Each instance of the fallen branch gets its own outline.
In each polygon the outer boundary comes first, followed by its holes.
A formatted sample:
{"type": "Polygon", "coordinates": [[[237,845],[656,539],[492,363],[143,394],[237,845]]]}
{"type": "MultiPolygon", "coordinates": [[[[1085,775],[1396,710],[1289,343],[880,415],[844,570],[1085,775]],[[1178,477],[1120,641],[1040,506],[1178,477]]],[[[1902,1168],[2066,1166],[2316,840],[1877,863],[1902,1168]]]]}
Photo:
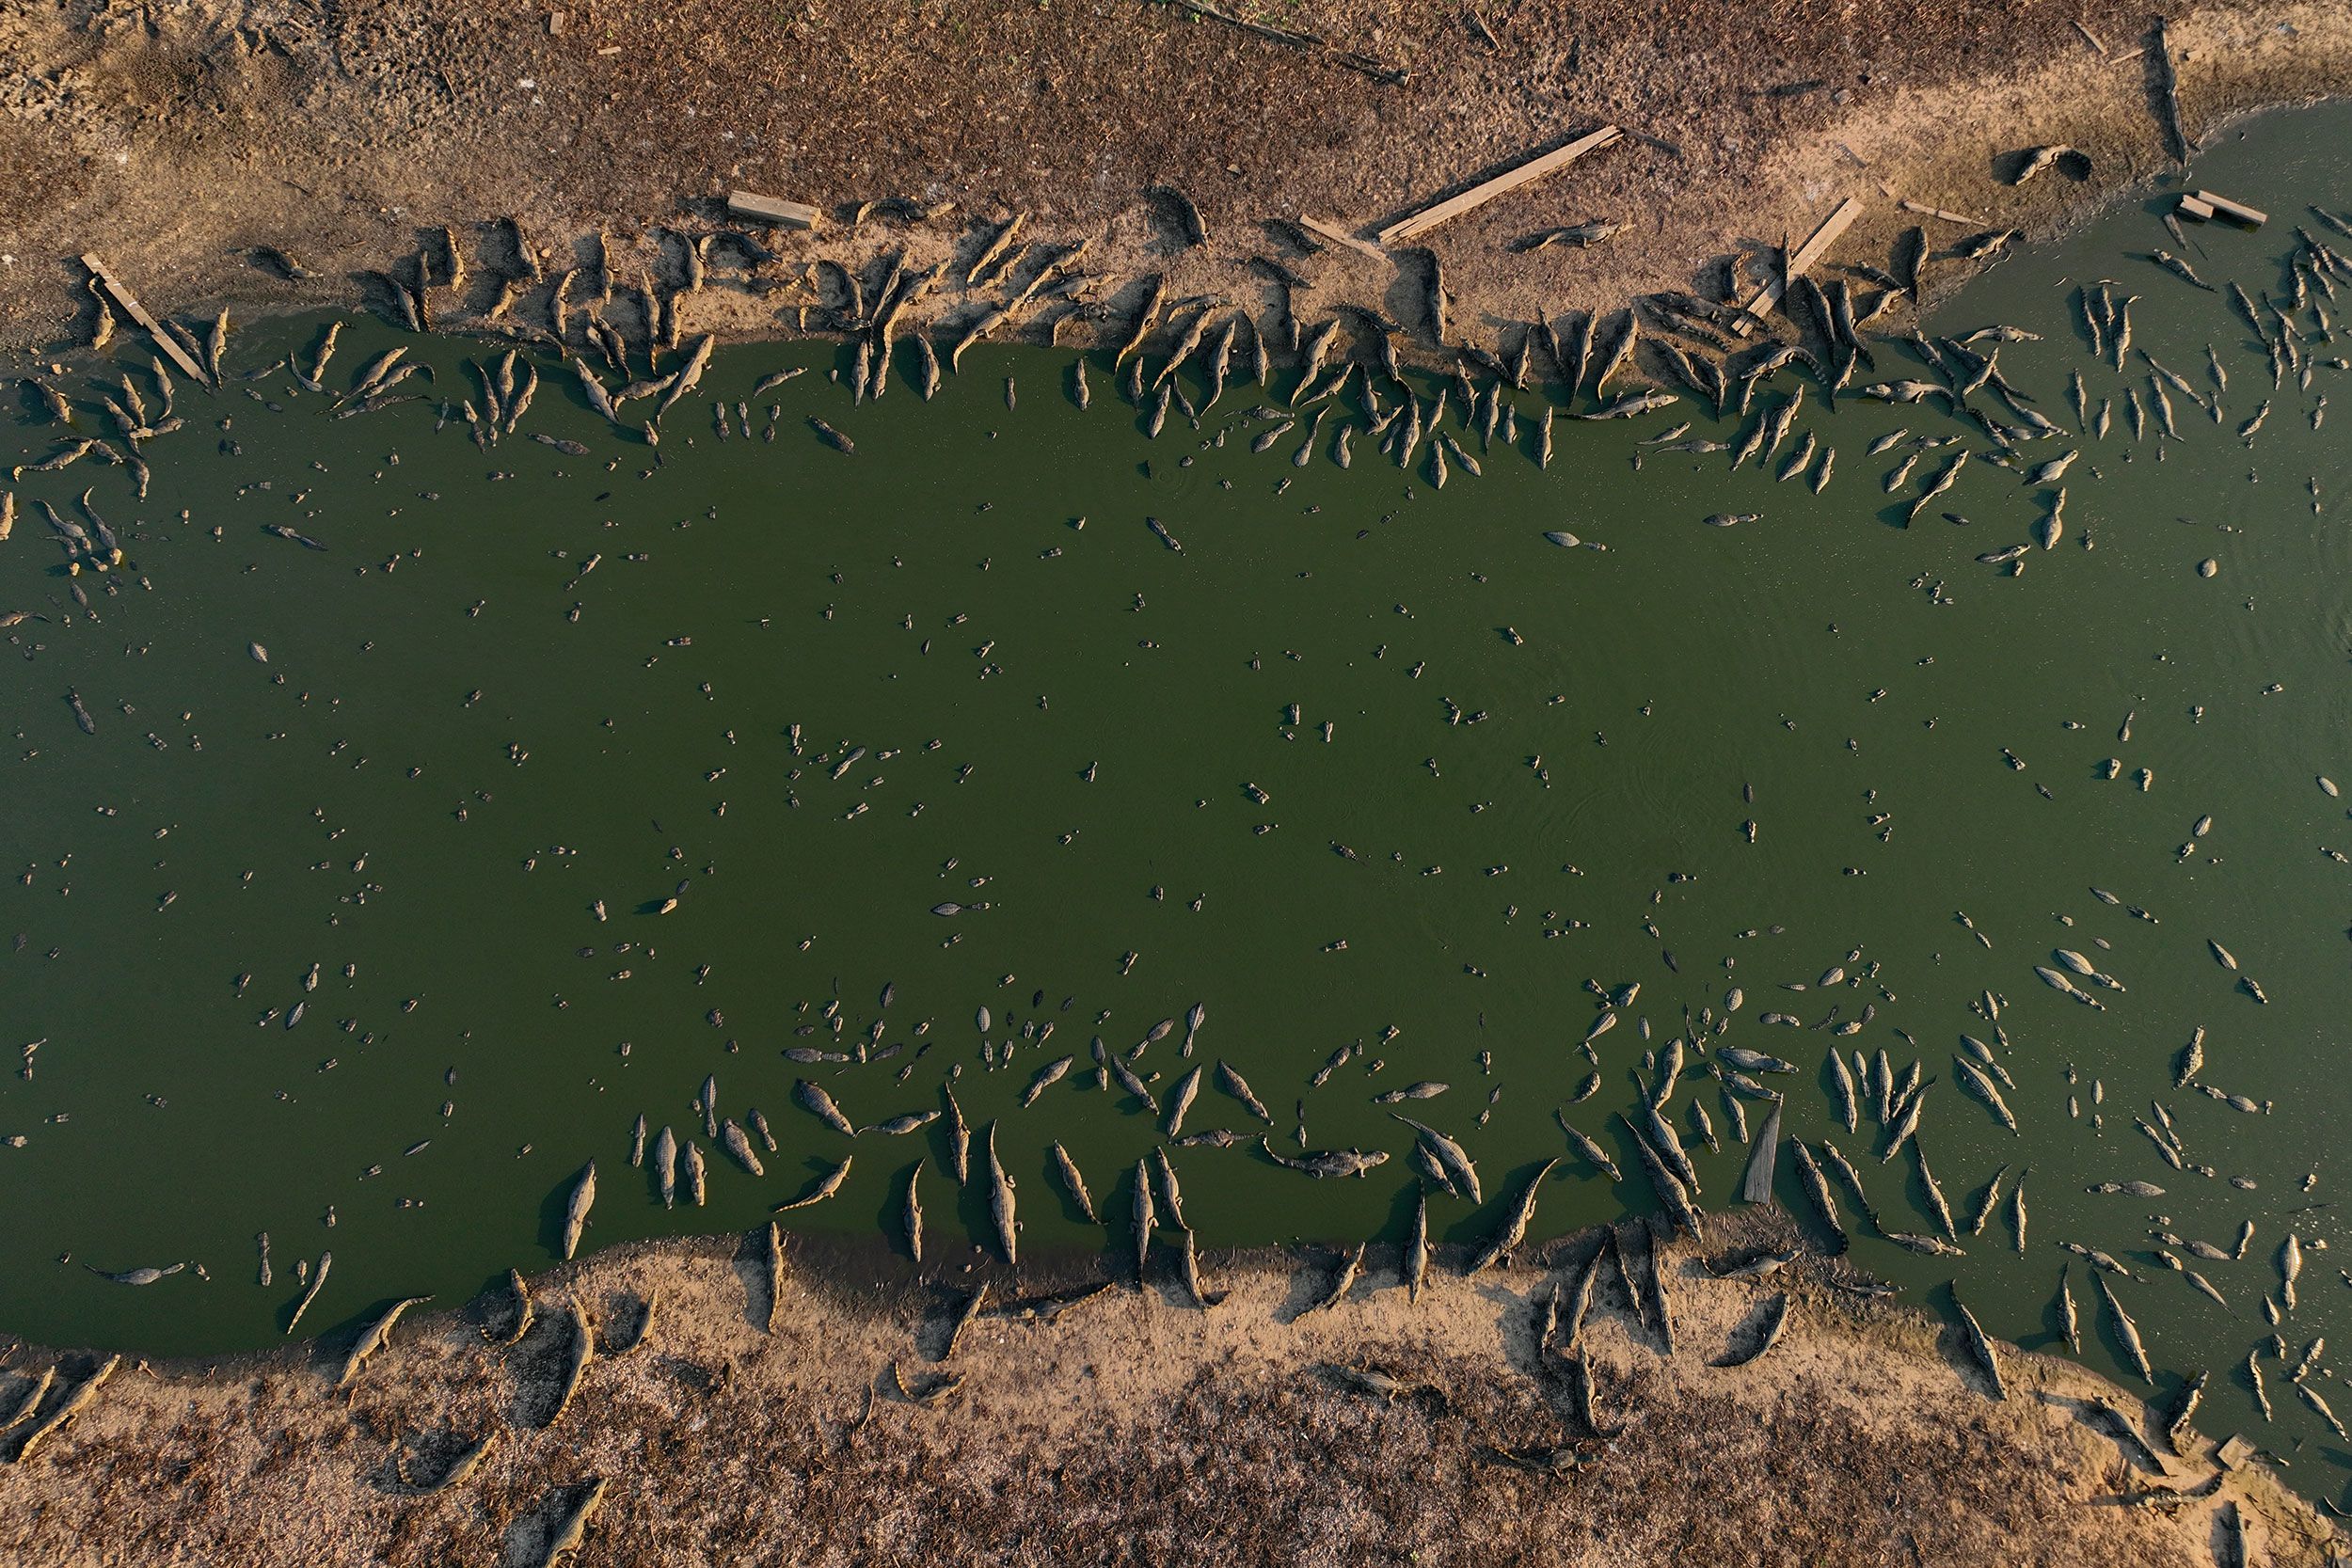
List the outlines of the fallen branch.
{"type": "Polygon", "coordinates": [[[1249,21],[1197,0],[1166,0],[1192,15],[1216,22],[1272,41],[1317,53],[1327,53],[1341,64],[1389,85],[1401,85],[1409,74],[1404,68],[1392,67],[1356,51],[1340,49],[1320,36],[1285,29],[1249,21]]]}

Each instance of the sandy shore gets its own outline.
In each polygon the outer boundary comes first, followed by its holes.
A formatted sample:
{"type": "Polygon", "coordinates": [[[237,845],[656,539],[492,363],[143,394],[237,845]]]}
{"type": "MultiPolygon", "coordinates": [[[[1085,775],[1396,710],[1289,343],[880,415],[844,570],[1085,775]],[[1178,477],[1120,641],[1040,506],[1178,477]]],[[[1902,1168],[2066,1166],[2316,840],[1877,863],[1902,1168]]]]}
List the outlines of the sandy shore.
{"type": "MultiPolygon", "coordinates": [[[[1328,1258],[1211,1262],[1212,1310],[1194,1308],[1168,1278],[1145,1293],[1119,1286],[1046,1323],[1002,1312],[1038,1283],[1004,1280],[949,1353],[962,1285],[828,1286],[851,1270],[792,1258],[767,1333],[769,1288],[755,1246],[701,1241],[617,1250],[533,1282],[536,1325],[513,1347],[498,1346],[514,1315],[502,1290],[453,1314],[409,1317],[346,1391],[335,1386],[350,1335],[241,1366],[124,1366],[76,1420],[0,1475],[0,1559],[11,1563],[535,1564],[551,1526],[602,1480],[578,1563],[1661,1563],[2207,1564],[2242,1523],[2256,1562],[2321,1563],[2348,1543],[2257,1460],[2222,1466],[2214,1438],[2190,1432],[2173,1457],[2158,1413],[2074,1364],[2001,1349],[2002,1401],[1941,1320],[1838,1289],[1838,1266],[1805,1258],[1762,1282],[1714,1278],[1688,1244],[1661,1250],[1674,1349],[1603,1269],[1581,1342],[1592,1364],[1599,1440],[1577,1414],[1560,1345],[1535,1352],[1542,1301],[1595,1252],[1591,1232],[1468,1280],[1440,1266],[1417,1304],[1378,1259],[1342,1302],[1300,1317],[1334,1278],[1328,1258]],[[597,1354],[557,1415],[575,1302],[595,1324],[597,1354]],[[1791,1307],[1780,1343],[1749,1366],[1716,1365],[1751,1345],[1761,1310],[1784,1290],[1791,1307]],[[1374,1368],[1406,1386],[1390,1398],[1350,1386],[1334,1368],[1374,1368]],[[487,1441],[471,1472],[434,1491],[459,1454],[487,1441]]],[[[1708,1260],[1733,1263],[1791,1237],[1772,1211],[1716,1221],[1708,1260]]],[[[91,1358],[16,1351],[0,1384],[3,1411],[42,1367],[59,1364],[61,1389],[91,1358]]]]}
{"type": "MultiPolygon", "coordinates": [[[[134,11],[95,0],[0,13],[0,341],[54,349],[88,329],[80,252],[99,252],[159,310],[390,305],[369,268],[399,275],[454,228],[469,278],[432,302],[453,325],[491,308],[515,257],[495,218],[513,216],[551,277],[610,238],[617,277],[664,298],[685,283],[689,240],[713,228],[719,193],[739,184],[812,202],[831,215],[818,234],[769,233],[772,261],[717,247],[706,285],[678,301],[679,328],[760,335],[831,328],[856,314],[834,261],[872,286],[890,255],[952,267],[913,313],[953,332],[1081,239],[1076,283],[1044,289],[1001,335],[1121,331],[1154,273],[1173,298],[1224,296],[1286,337],[1285,288],[1249,259],[1264,256],[1309,280],[1286,304],[1310,319],[1349,301],[1383,310],[1428,351],[1427,258],[1442,263],[1455,340],[1508,353],[1529,321],[1667,288],[1723,297],[1734,268],[1807,230],[1849,194],[1868,205],[1832,260],[1883,261],[1894,234],[1917,222],[1940,250],[1969,230],[1898,208],[1901,197],[2034,233],[2169,166],[2154,112],[2143,8],[2022,0],[1985,19],[1881,1],[1788,4],[1756,15],[1673,0],[1629,23],[1611,13],[1502,2],[1477,11],[1397,0],[1305,0],[1266,10],[1331,46],[1309,50],[1138,0],[1028,0],[975,6],[821,0],[791,5],[597,3],[580,9],[433,0],[199,0],[134,11]],[[1279,221],[1310,214],[1362,232],[1603,121],[1634,135],[1380,260],[1335,245],[1307,255],[1279,221]],[[995,289],[964,287],[965,266],[1011,214],[1037,245],[995,289]],[[2019,148],[2071,143],[2090,159],[2012,190],[2001,180],[2019,148]],[[1516,249],[1539,230],[1600,218],[1624,228],[1593,248],[1516,249]],[[1156,183],[1184,190],[1206,221],[1207,244],[1186,245],[1156,183]],[[255,260],[257,245],[278,246],[313,276],[291,282],[255,260]]],[[[2169,34],[2192,137],[2249,107],[2304,100],[2352,86],[2352,13],[2334,6],[2231,0],[2175,17],[2169,34]]],[[[545,285],[514,302],[507,322],[544,323],[545,285]]],[[[1954,261],[1931,268],[1931,286],[1969,270],[1954,261]]]]}

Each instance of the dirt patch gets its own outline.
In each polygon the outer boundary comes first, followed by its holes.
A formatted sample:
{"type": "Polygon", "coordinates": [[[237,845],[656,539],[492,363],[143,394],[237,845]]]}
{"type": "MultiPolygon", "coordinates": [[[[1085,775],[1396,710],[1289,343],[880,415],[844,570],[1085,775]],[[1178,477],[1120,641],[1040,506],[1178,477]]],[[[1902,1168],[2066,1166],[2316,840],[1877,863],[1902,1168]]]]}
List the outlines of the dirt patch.
{"type": "MultiPolygon", "coordinates": [[[[1387,0],[1297,0],[1248,9],[1333,47],[1306,49],[1140,0],[656,5],[622,0],[556,7],[439,0],[193,0],[172,7],[57,0],[0,17],[0,337],[25,347],[72,341],[87,310],[74,255],[98,250],[159,309],[389,304],[371,269],[398,275],[450,225],[471,259],[474,285],[434,301],[454,324],[494,303],[505,243],[480,226],[512,215],[556,277],[608,233],[619,280],[667,297],[686,282],[688,240],[713,228],[719,193],[738,183],[814,202],[834,216],[818,236],[767,235],[773,261],[719,249],[707,285],[678,302],[682,329],[766,335],[838,327],[858,312],[822,257],[875,282],[888,255],[949,270],[909,317],[959,326],[1012,293],[1060,247],[1089,241],[1073,281],[1041,290],[1003,335],[1089,334],[1123,327],[1150,273],[1166,275],[1170,297],[1227,297],[1289,341],[1285,305],[1313,318],[1346,301],[1381,309],[1428,348],[1427,266],[1441,263],[1458,339],[1508,353],[1525,323],[1665,288],[1724,295],[1732,271],[1855,194],[1869,209],[1833,255],[1878,261],[1899,228],[1921,221],[1940,247],[1963,231],[1898,209],[1900,196],[2034,231],[2168,166],[2152,103],[2147,13],[2130,5],[2021,0],[1993,28],[1968,11],[1811,0],[1733,16],[1699,0],[1669,0],[1631,20],[1618,8],[1497,3],[1470,10],[1387,0]],[[1306,213],[1364,230],[1605,120],[1637,135],[1433,233],[1422,249],[1375,261],[1335,245],[1310,256],[1278,222],[1306,213]],[[997,223],[1018,212],[1037,245],[994,287],[966,288],[963,271],[997,223]],[[2007,155],[2040,142],[2068,142],[2090,154],[2090,174],[2003,185],[2007,155]],[[1594,248],[1515,249],[1540,230],[1603,217],[1624,228],[1594,248]],[[1208,244],[1190,245],[1157,183],[1184,189],[1206,221],[1208,244]],[[314,275],[289,282],[255,261],[255,246],[278,246],[314,275]],[[1250,257],[1274,260],[1310,280],[1291,297],[1250,257]],[[932,215],[884,204],[847,230],[860,204],[904,197],[932,215]],[[1395,82],[1347,62],[1354,55],[1406,72],[1395,82]]],[[[2176,18],[2170,32],[2191,135],[2243,108],[2341,91],[2352,78],[2352,18],[2339,7],[2232,1],[2176,18]]],[[[545,282],[501,318],[537,328],[548,322],[545,282]]]]}
{"type": "MultiPolygon", "coordinates": [[[[2176,1459],[2133,1397],[2072,1364],[2003,1349],[2000,1402],[1943,1323],[1842,1291],[1832,1266],[1805,1259],[1759,1283],[1712,1278],[1688,1248],[1661,1250],[1677,1347],[1669,1353],[1605,1268],[1581,1341],[1592,1363],[1599,1436],[1584,1425],[1559,1346],[1536,1353],[1541,1305],[1596,1249],[1590,1233],[1469,1280],[1442,1273],[1417,1302],[1375,1267],[1335,1307],[1300,1315],[1331,1280],[1326,1259],[1232,1260],[1209,1270],[1223,1303],[1203,1312],[1166,1288],[1116,1288],[1047,1323],[985,1311],[942,1362],[966,1279],[844,1290],[831,1260],[795,1259],[767,1334],[767,1285],[748,1243],[676,1243],[605,1254],[535,1284],[538,1325],[513,1347],[492,1345],[512,1316],[501,1292],[443,1318],[409,1318],[347,1393],[335,1391],[342,1339],[235,1367],[125,1367],[87,1412],[24,1463],[0,1469],[0,1557],[25,1567],[84,1561],[523,1563],[594,1480],[607,1482],[577,1561],[672,1563],[1514,1562],[1544,1564],[2206,1563],[2239,1517],[2262,1562],[2325,1562],[2344,1542],[2259,1464],[2226,1471],[2194,1433],[2176,1459]],[[598,1352],[552,1425],[574,1302],[597,1323],[598,1352]],[[1788,1330],[1759,1361],[1716,1366],[1752,1343],[1762,1307],[1788,1292],[1788,1330]],[[1375,1369],[1402,1385],[1387,1395],[1348,1386],[1338,1367],[1375,1369]],[[428,1491],[472,1443],[484,1456],[463,1480],[428,1491]],[[961,1384],[930,1404],[903,1397],[952,1375],[961,1384]],[[2090,1401],[2120,1411],[2133,1436],[2105,1428],[2090,1401]]],[[[1775,1214],[1718,1221],[1714,1260],[1734,1260],[1788,1239],[1775,1214]]],[[[78,1374],[87,1358],[20,1352],[12,1366],[78,1374]]]]}

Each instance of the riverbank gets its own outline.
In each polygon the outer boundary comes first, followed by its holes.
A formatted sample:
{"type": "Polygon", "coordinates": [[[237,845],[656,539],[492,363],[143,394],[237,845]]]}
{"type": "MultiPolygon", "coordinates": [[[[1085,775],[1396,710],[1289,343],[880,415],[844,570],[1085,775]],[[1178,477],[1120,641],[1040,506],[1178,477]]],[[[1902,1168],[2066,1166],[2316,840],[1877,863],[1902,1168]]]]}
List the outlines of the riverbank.
{"type": "MultiPolygon", "coordinates": [[[[346,1392],[336,1391],[347,1337],[245,1364],[123,1367],[68,1428],[0,1475],[0,1551],[11,1563],[235,1561],[243,1564],[538,1562],[546,1531],[603,1480],[579,1563],[675,1562],[1434,1562],[2208,1563],[2241,1518],[2259,1562],[2320,1563],[2345,1542],[2259,1461],[2220,1465],[2214,1438],[2188,1433],[2179,1459],[2166,1453],[2162,1417],[2075,1364],[2003,1348],[1999,1402],[1951,1326],[1853,1291],[1843,1266],[1806,1257],[1762,1281],[1713,1278],[1687,1244],[1659,1251],[1675,1335],[1670,1351],[1604,1265],[1584,1331],[1603,1441],[1582,1427],[1560,1344],[1539,1359],[1534,1329],[1550,1289],[1573,1282],[1598,1238],[1587,1232],[1468,1280],[1441,1267],[1415,1304],[1377,1258],[1343,1302],[1300,1317],[1334,1280],[1328,1258],[1210,1261],[1211,1310],[1194,1308],[1171,1277],[1143,1295],[1119,1286],[1048,1321],[1005,1315],[1012,1281],[955,1338],[962,1285],[840,1287],[860,1271],[790,1255],[774,1318],[756,1245],[707,1240],[616,1249],[532,1282],[535,1326],[507,1349],[513,1305],[500,1290],[453,1314],[407,1317],[346,1392]],[[596,1323],[596,1353],[558,1415],[574,1302],[596,1323]],[[1785,1290],[1791,1306],[1780,1342],[1750,1366],[1716,1365],[1752,1347],[1763,1310],[1785,1290]],[[1339,1368],[1384,1372],[1403,1387],[1367,1392],[1339,1368]],[[487,1446],[461,1478],[432,1490],[475,1442],[487,1446]],[[2123,1433],[2091,1406],[2127,1412],[2123,1433]]],[[[1733,1263],[1793,1238],[1772,1211],[1718,1220],[1708,1260],[1733,1263]]],[[[0,1402],[56,1356],[18,1351],[0,1402]]],[[[87,1359],[64,1356],[59,1386],[87,1359]]]]}
{"type": "MultiPolygon", "coordinates": [[[[1233,1300],[1205,1315],[1168,1293],[1112,1292],[1050,1327],[983,1317],[941,1364],[951,1292],[800,1254],[771,1337],[760,1281],[729,1248],[691,1243],[604,1255],[533,1286],[544,1323],[515,1350],[486,1350],[504,1303],[408,1321],[347,1397],[328,1391],[342,1338],[257,1365],[123,1368],[79,1419],[0,1477],[0,1534],[10,1560],[532,1561],[546,1525],[593,1475],[607,1481],[582,1561],[760,1557],[850,1560],[1093,1560],[1129,1546],[1140,1560],[1977,1561],[2205,1561],[2243,1508],[2261,1560],[2318,1560],[2323,1525],[2267,1479],[2184,1459],[2165,1467],[2076,1420],[2076,1397],[2122,1402],[2144,1439],[2154,1430],[2125,1395],[2060,1362],[2007,1360],[2010,1399],[1993,1402],[1949,1331],[1799,1275],[1792,1332],[1754,1368],[1708,1367],[1772,1291],[1678,1276],[1674,1354],[1609,1291],[1590,1339],[1611,1447],[1583,1454],[1560,1370],[1531,1354],[1532,1268],[1437,1285],[1413,1307],[1381,1275],[1338,1309],[1285,1323],[1327,1275],[1326,1258],[1208,1265],[1233,1300]],[[599,1352],[569,1409],[551,1420],[565,1300],[600,1320],[599,1352]],[[1371,1362],[1415,1386],[1391,1401],[1341,1386],[1328,1366],[1371,1362]],[[2172,1516],[2121,1505],[2145,1485],[2201,1490],[2172,1516]],[[891,1362],[919,1395],[947,1370],[969,1380],[936,1404],[902,1399],[891,1362]],[[420,1497],[459,1453],[492,1434],[466,1480],[420,1497]],[[1490,1449],[1581,1470],[1563,1477],[1498,1464],[1490,1449]],[[658,1293],[652,1338],[630,1349],[658,1293]]],[[[1260,249],[1315,277],[1296,313],[1319,321],[1342,298],[1385,309],[1427,350],[1422,263],[1300,254],[1257,222],[1284,205],[1368,224],[1606,113],[1680,150],[1640,140],[1438,234],[1457,337],[1506,352],[1535,311],[1617,305],[1640,286],[1722,288],[1704,258],[1796,232],[1865,180],[1871,211],[1833,259],[1883,258],[1901,195],[2038,230],[2156,166],[2155,126],[2113,18],[2089,18],[2106,51],[2004,79],[1994,57],[1952,55],[1880,103],[1820,77],[1791,31],[1771,88],[1665,106],[1676,68],[1652,50],[1657,87],[1597,41],[1581,46],[1575,78],[1651,95],[1531,110],[1542,75],[1521,67],[1509,103],[1469,79],[1485,46],[1454,40],[1398,87],[1311,59],[1311,90],[1269,83],[1301,60],[1201,23],[1112,63],[1162,13],[1110,8],[1068,56],[1104,73],[1105,115],[1175,97],[1251,130],[1255,144],[1138,138],[1124,119],[1111,162],[1014,174],[1018,146],[1078,147],[1067,118],[981,116],[915,150],[875,135],[941,54],[818,36],[811,54],[871,102],[792,98],[790,113],[846,127],[837,143],[741,176],[840,209],[935,158],[955,209],[792,241],[756,268],[722,249],[706,287],[675,297],[684,329],[771,334],[853,315],[822,255],[872,283],[900,245],[915,264],[975,254],[1008,212],[1036,213],[1022,233],[1053,246],[1092,237],[1093,293],[1015,323],[1122,330],[1147,273],[1167,273],[1170,295],[1221,293],[1279,326],[1279,290],[1241,263],[1260,249]],[[2061,138],[2092,153],[2090,181],[2054,170],[2012,197],[1993,154],[2061,138]],[[1591,251],[1510,249],[1538,227],[1640,211],[1641,221],[1591,251]],[[1186,247],[1137,192],[1156,178],[1183,183],[1200,201],[1211,241],[1186,247]],[[1169,65],[1179,48],[1210,50],[1214,86],[1169,65]],[[1300,140],[1330,120],[1359,125],[1336,149],[1300,140]]],[[[656,226],[702,232],[716,161],[680,176],[706,132],[643,61],[692,55],[650,23],[613,56],[639,71],[612,114],[561,97],[589,135],[540,156],[484,85],[501,60],[526,93],[564,79],[541,60],[543,13],[498,13],[404,56],[406,21],[347,6],[329,23],[257,6],[251,68],[278,75],[276,99],[165,20],[118,26],[55,103],[24,74],[0,87],[59,126],[54,147],[125,172],[92,182],[22,119],[0,127],[29,194],[0,196],[46,275],[7,295],[32,343],[71,331],[75,250],[95,247],[162,310],[388,302],[361,277],[460,228],[469,284],[433,294],[444,322],[489,306],[511,258],[479,218],[510,211],[557,266],[599,225],[612,235],[622,280],[674,298],[686,253],[656,226]],[[318,276],[275,281],[243,247],[280,245],[318,276]],[[450,100],[400,97],[421,59],[441,74],[450,100]],[[112,147],[107,114],[162,105],[112,147]],[[266,114],[299,98],[304,118],[280,129],[266,114]],[[161,54],[199,86],[152,76],[161,54]]],[[[2328,23],[2280,35],[2249,7],[2174,27],[2192,130],[2229,109],[2326,86],[2328,23]]],[[[0,1385],[0,1413],[24,1386],[13,1369],[56,1367],[70,1387],[92,1360],[17,1350],[0,1385]]],[[[950,335],[1006,286],[930,299],[950,335]]],[[[706,100],[777,136],[770,96],[706,100]]],[[[955,62],[993,100],[996,57],[961,40],[955,62]]],[[[2005,39],[2071,40],[2060,19],[2028,13],[2005,39]]],[[[1496,10],[1497,58],[1535,24],[1496,10]]],[[[612,308],[635,352],[642,329],[626,293],[612,308]]],[[[504,319],[544,320],[544,286],[504,319]]],[[[741,19],[755,65],[768,20],[741,19]]],[[[2237,1352],[2210,1356],[2226,1389],[2237,1352]]]]}
{"type": "MultiPolygon", "coordinates": [[[[1028,338],[1122,335],[1153,274],[1171,298],[1224,296],[1287,337],[1285,307],[1316,320],[1346,302],[1383,312],[1428,348],[1428,257],[1442,264],[1454,340],[1509,354],[1526,323],[1662,289],[1726,296],[1734,269],[1806,232],[1848,195],[1866,204],[1831,261],[1883,263],[1895,234],[1921,223],[1935,255],[1972,229],[1899,208],[1902,198],[1998,227],[2043,232],[2167,167],[2145,11],[2122,4],[2012,7],[1998,29],[1890,4],[1791,8],[1728,25],[1719,9],[1674,4],[1639,31],[1511,6],[1469,12],[1381,0],[1306,0],[1280,21],[1331,47],[1303,48],[1159,3],[965,7],[520,7],[210,0],[134,15],[79,1],[0,21],[0,162],[16,175],[0,196],[0,341],[55,350],[89,328],[79,253],[100,253],[157,309],[203,313],[395,303],[371,270],[405,279],[421,249],[438,280],[441,227],[456,230],[468,278],[430,301],[452,325],[494,309],[516,259],[496,218],[515,218],[544,279],[594,261],[605,234],[614,279],[664,299],[689,284],[691,237],[711,230],[725,189],[741,185],[812,202],[828,215],[819,232],[763,231],[771,261],[723,245],[708,253],[706,285],[678,296],[678,329],[764,336],[837,327],[861,313],[834,261],[871,288],[891,257],[948,269],[907,318],[959,331],[1073,244],[1089,247],[997,333],[1028,338]],[[1602,122],[1629,136],[1379,259],[1333,244],[1307,255],[1288,221],[1309,214],[1361,233],[1602,122]],[[992,288],[963,282],[987,240],[1016,213],[1032,250],[992,288]],[[1601,219],[1623,228],[1593,247],[1518,248],[1540,230],[1601,219]],[[2012,153],[2051,142],[2088,154],[2012,189],[2012,153]],[[1182,211],[1152,187],[1183,190],[1205,222],[1206,243],[1187,244],[1182,211]],[[292,257],[306,277],[287,279],[262,247],[292,257]],[[1252,256],[1279,263],[1309,286],[1282,284],[1252,256]]],[[[2175,18],[2169,35],[2192,139],[2247,109],[2344,91],[2352,82],[2352,20],[2339,8],[2229,2],[2175,18]]],[[[546,322],[545,284],[516,296],[500,324],[546,322]]],[[[1931,290],[1971,266],[1931,262],[1931,290]]]]}

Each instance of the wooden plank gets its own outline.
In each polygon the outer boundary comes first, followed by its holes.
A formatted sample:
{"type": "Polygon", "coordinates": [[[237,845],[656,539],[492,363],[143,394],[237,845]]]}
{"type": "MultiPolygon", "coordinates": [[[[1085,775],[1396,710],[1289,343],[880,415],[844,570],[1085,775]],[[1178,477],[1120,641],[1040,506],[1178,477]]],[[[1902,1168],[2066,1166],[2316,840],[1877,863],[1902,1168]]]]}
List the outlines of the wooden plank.
{"type": "Polygon", "coordinates": [[[1761,285],[1741,307],[1742,318],[1736,330],[1743,337],[1779,303],[1787,280],[1806,272],[1858,215],[1863,206],[1858,198],[1848,197],[1787,260],[1784,276],[1761,285]]]}
{"type": "Polygon", "coordinates": [[[135,296],[104,264],[95,253],[84,253],[80,260],[125,314],[148,333],[164,354],[199,385],[211,386],[211,379],[200,365],[148,312],[135,296]]]}
{"type": "Polygon", "coordinates": [[[2218,215],[2231,221],[2258,228],[2266,222],[2267,214],[2207,190],[2200,189],[2190,192],[2191,197],[2208,206],[2218,215]]]}
{"type": "Polygon", "coordinates": [[[1774,1206],[1773,1188],[1778,1146],[1781,1134],[1781,1106],[1776,1101],[1752,1148],[1742,1180],[1741,1197],[1747,1203],[1774,1206]]]}
{"type": "Polygon", "coordinates": [[[1934,217],[1962,226],[1978,228],[1986,227],[1986,220],[1926,204],[1906,198],[1899,200],[1899,204],[1904,211],[1934,217]]]}
{"type": "Polygon", "coordinates": [[[1507,192],[1562,168],[1586,152],[1611,144],[1624,135],[1620,128],[1611,123],[1553,150],[1528,160],[1511,169],[1454,197],[1441,200],[1380,230],[1377,238],[1383,246],[1391,246],[1484,204],[1507,192]]]}
{"type": "Polygon", "coordinates": [[[1373,260],[1385,261],[1389,259],[1380,248],[1347,232],[1337,225],[1303,214],[1296,219],[1301,227],[1323,238],[1356,250],[1373,260]]]}
{"type": "Polygon", "coordinates": [[[1860,213],[1862,204],[1858,198],[1848,197],[1800,247],[1788,263],[1790,274],[1803,273],[1815,263],[1860,213]]]}
{"type": "Polygon", "coordinates": [[[809,230],[817,229],[822,216],[819,210],[812,205],[739,190],[729,192],[726,211],[734,217],[773,225],[809,230]]]}
{"type": "Polygon", "coordinates": [[[2179,201],[2175,211],[2181,215],[2201,221],[2210,221],[2216,216],[2216,209],[2208,203],[2193,197],[2184,195],[2179,201]]]}

